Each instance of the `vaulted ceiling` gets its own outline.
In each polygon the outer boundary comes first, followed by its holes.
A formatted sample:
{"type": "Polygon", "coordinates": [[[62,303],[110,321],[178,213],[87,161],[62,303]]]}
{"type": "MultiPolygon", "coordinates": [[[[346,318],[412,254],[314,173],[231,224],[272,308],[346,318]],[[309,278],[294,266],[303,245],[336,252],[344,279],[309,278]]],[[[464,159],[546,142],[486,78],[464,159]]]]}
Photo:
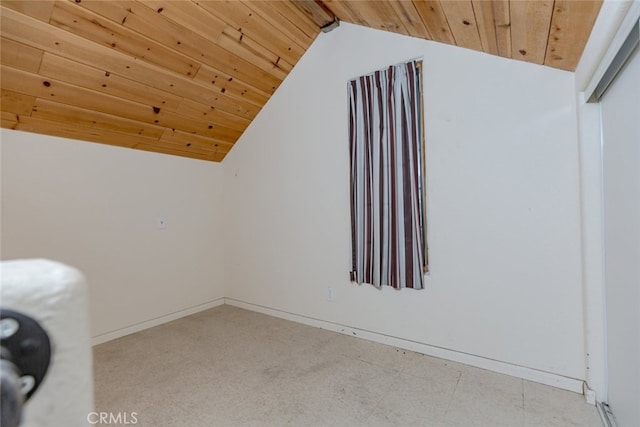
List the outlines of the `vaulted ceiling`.
{"type": "Polygon", "coordinates": [[[1,0],[1,53],[2,127],[220,162],[321,31],[331,28],[339,20],[570,71],[576,67],[603,0],[458,0],[424,1],[417,0],[295,1],[142,0],[136,1],[74,0],[51,1],[29,0],[17,1],[1,0]]]}

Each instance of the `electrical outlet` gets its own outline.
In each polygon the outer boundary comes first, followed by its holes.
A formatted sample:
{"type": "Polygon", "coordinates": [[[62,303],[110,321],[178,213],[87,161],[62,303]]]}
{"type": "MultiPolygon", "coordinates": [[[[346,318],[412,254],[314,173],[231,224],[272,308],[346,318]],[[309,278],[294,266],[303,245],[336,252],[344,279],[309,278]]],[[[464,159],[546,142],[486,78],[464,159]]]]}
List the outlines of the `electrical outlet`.
{"type": "Polygon", "coordinates": [[[327,301],[334,301],[335,295],[334,289],[332,287],[328,287],[326,291],[326,295],[327,301]]]}

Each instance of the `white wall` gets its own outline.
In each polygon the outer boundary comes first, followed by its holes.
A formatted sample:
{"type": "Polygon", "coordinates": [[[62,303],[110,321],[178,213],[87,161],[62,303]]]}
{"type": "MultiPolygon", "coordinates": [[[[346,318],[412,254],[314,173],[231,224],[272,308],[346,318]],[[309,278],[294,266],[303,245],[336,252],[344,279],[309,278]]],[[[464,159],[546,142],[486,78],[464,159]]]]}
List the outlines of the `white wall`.
{"type": "Polygon", "coordinates": [[[574,378],[584,379],[577,132],[573,74],[343,23],[337,30],[319,37],[223,162],[225,188],[226,258],[226,296],[230,299],[438,347],[574,378]],[[425,291],[383,289],[349,284],[350,245],[346,83],[350,78],[419,56],[424,58],[430,269],[425,291]],[[335,287],[335,302],[325,301],[326,287],[335,287]]]}
{"type": "Polygon", "coordinates": [[[93,336],[111,337],[124,330],[225,297],[230,299],[464,353],[573,378],[585,378],[582,314],[577,132],[573,74],[342,23],[340,29],[320,36],[221,165],[4,130],[2,134],[2,258],[47,257],[72,264],[86,273],[91,288],[93,336]],[[355,76],[416,57],[424,58],[428,185],[428,210],[431,271],[425,291],[383,289],[349,284],[350,251],[346,81],[355,76]],[[157,215],[165,215],[168,229],[160,231],[154,227],[157,215]],[[328,303],[324,297],[328,285],[336,290],[336,300],[328,303]]]}
{"type": "Polygon", "coordinates": [[[601,99],[602,119],[604,198],[604,238],[606,299],[607,358],[607,400],[620,426],[640,426],[640,367],[637,363],[640,359],[640,268],[638,264],[640,254],[640,121],[640,48],[636,48],[629,60],[601,99]]]}
{"type": "Polygon", "coordinates": [[[223,242],[219,238],[222,224],[221,197],[221,169],[219,164],[114,147],[3,129],[1,135],[1,259],[42,257],[64,262],[80,269],[86,276],[89,284],[92,330],[93,337],[107,339],[168,318],[174,313],[192,309],[224,297],[224,287],[221,279],[223,242]],[[166,218],[167,227],[163,230],[156,229],[156,219],[160,214],[166,218]]]}
{"type": "Polygon", "coordinates": [[[605,0],[599,14],[578,66],[575,72],[579,134],[580,168],[583,287],[586,370],[586,378],[588,386],[595,394],[592,399],[606,402],[605,317],[603,206],[602,133],[600,103],[585,103],[589,97],[629,32],[631,26],[637,22],[640,12],[640,3],[631,1],[605,0]]]}

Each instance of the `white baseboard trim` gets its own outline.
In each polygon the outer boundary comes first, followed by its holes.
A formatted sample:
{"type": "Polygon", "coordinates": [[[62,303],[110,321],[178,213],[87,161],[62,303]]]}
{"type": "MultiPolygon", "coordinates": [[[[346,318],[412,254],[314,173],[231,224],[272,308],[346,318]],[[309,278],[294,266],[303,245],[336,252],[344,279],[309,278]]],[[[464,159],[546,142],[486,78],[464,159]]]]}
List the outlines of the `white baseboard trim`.
{"type": "Polygon", "coordinates": [[[142,322],[123,328],[92,337],[92,346],[100,344],[159,325],[215,307],[225,304],[225,298],[222,297],[215,300],[172,313],[142,322]]]}
{"type": "Polygon", "coordinates": [[[587,403],[595,406],[597,402],[597,399],[596,392],[590,388],[586,382],[584,382],[583,385],[583,394],[587,403]]]}
{"type": "Polygon", "coordinates": [[[469,354],[456,351],[364,330],[271,308],[258,305],[230,298],[225,298],[225,303],[237,307],[312,326],[404,349],[496,372],[574,392],[583,394],[583,380],[571,378],[556,374],[469,354]]]}

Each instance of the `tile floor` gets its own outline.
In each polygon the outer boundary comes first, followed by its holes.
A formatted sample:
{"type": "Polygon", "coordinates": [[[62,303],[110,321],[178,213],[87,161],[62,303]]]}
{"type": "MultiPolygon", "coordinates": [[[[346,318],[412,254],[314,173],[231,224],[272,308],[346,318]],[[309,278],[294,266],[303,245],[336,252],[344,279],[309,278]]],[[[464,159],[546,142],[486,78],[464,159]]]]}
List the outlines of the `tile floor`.
{"type": "Polygon", "coordinates": [[[588,405],[582,395],[503,375],[224,305],[94,347],[96,410],[122,415],[131,424],[133,411],[137,426],[163,427],[168,426],[332,426],[465,426],[533,426],[548,427],[561,426],[602,427],[596,408],[588,405]]]}

